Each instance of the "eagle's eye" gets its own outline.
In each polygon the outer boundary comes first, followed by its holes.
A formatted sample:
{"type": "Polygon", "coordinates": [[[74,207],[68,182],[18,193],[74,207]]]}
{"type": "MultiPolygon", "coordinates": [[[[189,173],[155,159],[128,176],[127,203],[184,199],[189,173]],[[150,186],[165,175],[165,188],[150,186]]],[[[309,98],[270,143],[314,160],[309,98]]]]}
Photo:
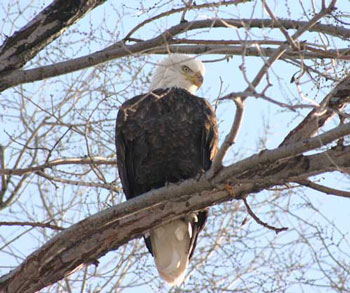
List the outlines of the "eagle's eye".
{"type": "Polygon", "coordinates": [[[187,66],[185,65],[182,66],[182,71],[186,73],[191,72],[193,71],[187,66]]]}

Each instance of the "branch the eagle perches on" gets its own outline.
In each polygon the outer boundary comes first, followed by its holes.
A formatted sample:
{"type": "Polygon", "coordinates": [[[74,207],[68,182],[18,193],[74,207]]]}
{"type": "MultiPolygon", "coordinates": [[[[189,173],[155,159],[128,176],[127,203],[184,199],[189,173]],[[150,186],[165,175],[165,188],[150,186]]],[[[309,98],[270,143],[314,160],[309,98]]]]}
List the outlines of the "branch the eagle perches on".
{"type": "Polygon", "coordinates": [[[61,232],[39,249],[26,258],[24,262],[14,270],[0,278],[0,288],[12,292],[21,292],[24,288],[30,292],[34,292],[57,281],[84,264],[96,263],[97,259],[131,240],[142,235],[148,230],[160,224],[166,223],[189,212],[234,199],[240,199],[248,194],[257,192],[277,185],[281,185],[327,171],[333,171],[341,168],[349,171],[350,165],[350,147],[345,146],[340,150],[336,147],[325,152],[302,157],[302,153],[330,143],[336,139],[350,134],[350,122],[315,137],[296,143],[283,146],[273,150],[267,150],[230,166],[222,168],[214,178],[208,180],[204,175],[198,180],[192,179],[148,192],[144,195],[105,210],[85,219],[61,232]],[[232,191],[228,192],[225,187],[228,181],[232,186],[232,191]],[[332,159],[324,162],[325,156],[332,159]],[[34,282],[39,277],[42,282],[34,282]]]}

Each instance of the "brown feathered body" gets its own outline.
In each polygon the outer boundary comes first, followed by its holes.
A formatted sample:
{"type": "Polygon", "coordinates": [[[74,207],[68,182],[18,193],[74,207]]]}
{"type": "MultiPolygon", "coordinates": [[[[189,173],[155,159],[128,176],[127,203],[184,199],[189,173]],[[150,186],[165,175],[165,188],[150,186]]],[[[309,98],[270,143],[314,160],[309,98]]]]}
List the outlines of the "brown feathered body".
{"type": "MultiPolygon", "coordinates": [[[[153,189],[169,184],[197,176],[210,168],[212,160],[217,150],[218,136],[217,124],[215,114],[211,106],[206,100],[193,95],[184,89],[176,88],[158,89],[148,94],[136,96],[122,105],[118,114],[116,126],[116,136],[117,158],[119,174],[127,200],[153,189]]],[[[171,241],[169,236],[166,237],[168,242],[158,242],[161,244],[155,244],[157,236],[153,236],[145,238],[148,249],[155,257],[166,259],[161,252],[157,253],[154,249],[161,250],[161,246],[177,246],[181,241],[187,254],[186,266],[194,251],[198,234],[204,227],[208,214],[207,209],[195,213],[190,217],[185,217],[177,221],[174,229],[175,239],[171,241]],[[187,242],[183,240],[185,233],[188,237],[187,242]]],[[[175,251],[173,256],[168,261],[164,260],[164,264],[157,263],[157,267],[161,274],[161,266],[168,267],[173,266],[177,257],[175,251]]],[[[172,229],[170,226],[163,231],[158,229],[157,235],[172,229]]],[[[170,281],[163,276],[170,284],[173,277],[168,277],[170,281]]],[[[179,266],[176,262],[175,266],[179,266]]]]}

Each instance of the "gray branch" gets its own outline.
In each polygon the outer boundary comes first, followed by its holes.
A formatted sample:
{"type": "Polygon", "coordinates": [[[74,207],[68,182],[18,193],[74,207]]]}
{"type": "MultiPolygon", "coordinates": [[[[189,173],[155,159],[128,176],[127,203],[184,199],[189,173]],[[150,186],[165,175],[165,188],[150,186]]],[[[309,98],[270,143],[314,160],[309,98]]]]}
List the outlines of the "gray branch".
{"type": "Polygon", "coordinates": [[[350,101],[350,75],[348,75],[340,81],[333,89],[322,101],[317,109],[312,110],[300,124],[288,134],[284,140],[281,145],[285,145],[299,141],[304,138],[307,138],[312,136],[321,128],[335,115],[345,107],[350,101]]]}
{"type": "Polygon", "coordinates": [[[319,136],[272,150],[267,150],[221,170],[215,178],[208,180],[206,176],[202,176],[199,180],[189,179],[180,184],[175,184],[155,190],[91,216],[63,231],[25,259],[23,263],[14,270],[0,278],[0,292],[34,292],[59,280],[68,274],[84,265],[97,264],[98,258],[126,243],[130,240],[140,236],[153,227],[163,224],[190,212],[227,201],[243,198],[250,194],[278,185],[296,181],[313,175],[340,169],[350,170],[350,147],[345,147],[340,150],[335,149],[309,156],[301,156],[302,153],[330,143],[336,139],[350,134],[350,122],[331,130],[319,136]],[[230,193],[225,187],[229,183],[231,187],[230,193]]]}
{"type": "MultiPolygon", "coordinates": [[[[243,52],[250,56],[261,56],[262,53],[268,56],[274,55],[278,49],[270,48],[258,49],[251,47],[220,45],[213,45],[171,46],[176,36],[188,31],[206,28],[219,28],[231,26],[239,28],[247,28],[252,27],[264,28],[269,27],[278,29],[279,25],[283,25],[285,29],[292,29],[296,30],[305,26],[309,22],[279,19],[278,24],[269,19],[214,19],[212,20],[202,20],[182,23],[178,24],[163,32],[154,38],[129,45],[126,44],[126,40],[121,41],[103,50],[91,54],[67,61],[24,71],[20,70],[16,70],[0,77],[0,91],[16,85],[40,80],[72,72],[83,69],[109,61],[127,56],[141,54],[168,54],[169,50],[173,52],[196,54],[212,54],[241,55],[243,52]]],[[[334,58],[337,56],[345,58],[350,56],[348,48],[341,50],[331,50],[323,52],[319,49],[317,52],[305,50],[297,51],[289,49],[284,53],[286,57],[301,58],[334,58]]],[[[343,27],[320,24],[314,24],[309,31],[327,34],[335,37],[346,38],[350,38],[350,30],[343,27]]]]}
{"type": "Polygon", "coordinates": [[[0,49],[0,76],[3,76],[14,70],[22,67],[40,51],[63,33],[65,29],[71,25],[87,13],[99,5],[105,2],[105,0],[76,1],[70,0],[56,0],[41,12],[25,26],[6,39],[0,49]]]}

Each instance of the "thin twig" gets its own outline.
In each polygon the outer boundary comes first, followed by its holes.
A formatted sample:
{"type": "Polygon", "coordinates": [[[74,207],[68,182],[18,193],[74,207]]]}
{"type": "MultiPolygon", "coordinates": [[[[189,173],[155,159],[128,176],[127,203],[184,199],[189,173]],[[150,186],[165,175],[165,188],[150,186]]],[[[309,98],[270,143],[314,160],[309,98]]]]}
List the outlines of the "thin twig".
{"type": "Polygon", "coordinates": [[[49,149],[49,152],[46,160],[45,163],[48,163],[53,151],[56,147],[61,141],[64,137],[71,129],[72,128],[71,125],[55,143],[51,149],[49,149]]]}
{"type": "MultiPolygon", "coordinates": [[[[193,0],[188,0],[188,2],[185,1],[185,0],[181,1],[183,2],[185,6],[185,10],[184,8],[181,18],[180,23],[185,22],[186,22],[185,15],[186,17],[186,14],[188,11],[192,6],[193,0]]],[[[196,6],[195,4],[194,6],[196,6]]]]}
{"type": "Polygon", "coordinates": [[[270,225],[264,222],[256,215],[255,214],[252,210],[247,202],[246,198],[242,198],[242,199],[244,203],[248,213],[256,222],[264,227],[269,229],[275,231],[276,234],[280,233],[280,232],[288,230],[288,227],[284,227],[278,228],[270,225]]]}
{"type": "Polygon", "coordinates": [[[210,7],[216,7],[224,5],[226,6],[231,5],[236,5],[242,2],[245,2],[245,0],[235,0],[233,1],[219,2],[207,3],[199,5],[192,5],[188,7],[187,6],[176,9],[173,9],[162,13],[148,19],[142,22],[137,25],[125,36],[124,40],[129,40],[132,34],[133,34],[138,30],[145,25],[163,17],[167,16],[187,10],[200,9],[210,7]]]}
{"type": "MultiPolygon", "coordinates": [[[[0,203],[4,202],[3,201],[4,195],[7,189],[7,183],[8,183],[6,174],[2,174],[1,177],[0,199],[0,203]]],[[[5,169],[5,161],[4,152],[4,148],[1,144],[0,146],[0,168],[1,170],[5,169]]]]}
{"type": "Polygon", "coordinates": [[[294,181],[299,184],[327,194],[333,195],[341,197],[350,198],[350,192],[345,191],[332,188],[318,184],[315,183],[310,180],[306,179],[302,179],[300,180],[294,181]]]}
{"type": "Polygon", "coordinates": [[[219,98],[221,95],[223,85],[223,81],[221,77],[219,77],[220,81],[220,85],[218,94],[216,100],[215,98],[214,109],[215,113],[216,113],[220,100],[220,98],[219,98]]]}
{"type": "Polygon", "coordinates": [[[96,165],[116,165],[116,160],[109,160],[103,157],[85,157],[81,158],[77,157],[79,158],[68,158],[56,159],[45,163],[41,165],[25,168],[4,169],[0,169],[0,175],[23,175],[29,173],[33,173],[47,168],[51,168],[55,166],[63,165],[78,164],[92,164],[92,163],[96,165]]]}
{"type": "MultiPolygon", "coordinates": [[[[230,131],[220,148],[217,155],[214,159],[213,164],[209,173],[210,178],[215,175],[217,171],[221,168],[223,159],[225,155],[236,138],[243,118],[244,102],[247,97],[240,97],[234,100],[237,108],[235,118],[230,131]]],[[[247,80],[248,86],[244,92],[256,92],[256,88],[260,83],[263,78],[274,62],[280,59],[287,50],[289,45],[283,44],[278,48],[274,54],[266,60],[263,56],[264,64],[255,77],[251,82],[247,80]]],[[[336,1],[333,0],[330,5],[326,8],[323,7],[320,12],[313,17],[309,22],[304,24],[301,28],[296,31],[291,38],[294,41],[310,28],[316,24],[322,17],[330,13],[333,9],[336,1]]],[[[281,24],[278,22],[279,26],[281,24]]]]}
{"type": "Polygon", "coordinates": [[[8,222],[0,221],[0,226],[28,226],[35,227],[48,228],[61,231],[65,229],[65,228],[57,226],[58,225],[53,225],[49,223],[33,222],[26,222],[14,221],[8,222]]]}
{"type": "Polygon", "coordinates": [[[49,175],[42,171],[37,171],[36,174],[47,179],[48,180],[56,187],[57,187],[55,183],[56,182],[78,186],[98,187],[106,189],[110,191],[119,192],[121,191],[121,188],[112,183],[105,183],[91,182],[87,182],[80,180],[75,180],[67,179],[56,177],[49,175]]]}
{"type": "Polygon", "coordinates": [[[231,93],[224,96],[218,99],[220,101],[227,100],[231,100],[238,97],[247,97],[251,96],[256,98],[260,98],[284,108],[288,108],[289,110],[294,111],[297,109],[311,108],[314,109],[318,107],[314,105],[304,104],[300,104],[292,105],[281,102],[278,101],[261,93],[249,92],[231,92],[231,93]]]}
{"type": "Polygon", "coordinates": [[[293,49],[298,50],[298,46],[297,46],[295,41],[289,34],[282,24],[280,22],[268,5],[265,0],[263,1],[263,5],[266,10],[270,16],[273,21],[278,24],[278,26],[280,30],[287,40],[290,45],[293,49]]]}
{"type": "Polygon", "coordinates": [[[239,97],[238,97],[234,99],[234,100],[236,107],[235,119],[229,132],[226,136],[224,141],[221,146],[213,161],[212,165],[208,173],[209,178],[213,177],[220,169],[222,166],[222,162],[225,155],[232,144],[234,144],[236,139],[242,122],[244,111],[244,104],[243,100],[239,97]]]}

